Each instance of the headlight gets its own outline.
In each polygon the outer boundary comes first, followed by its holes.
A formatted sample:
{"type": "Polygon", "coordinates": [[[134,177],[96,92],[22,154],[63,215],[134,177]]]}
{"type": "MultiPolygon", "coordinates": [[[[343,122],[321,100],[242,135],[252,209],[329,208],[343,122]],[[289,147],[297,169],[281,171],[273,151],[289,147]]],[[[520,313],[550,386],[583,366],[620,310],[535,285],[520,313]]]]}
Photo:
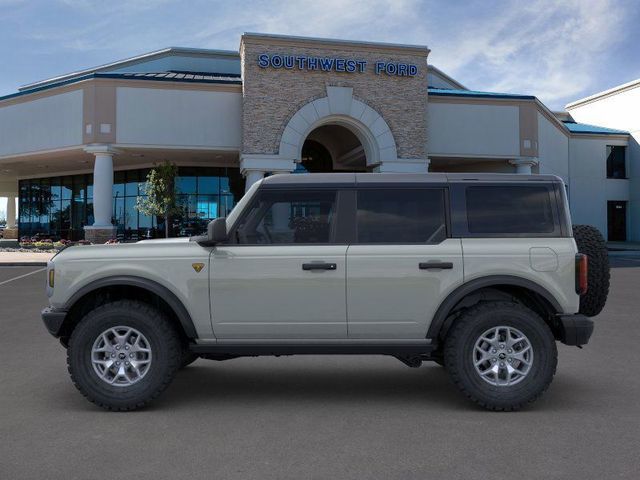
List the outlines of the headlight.
{"type": "Polygon", "coordinates": [[[48,284],[49,288],[53,289],[54,288],[55,276],[55,268],[54,270],[53,268],[48,271],[48,284]]]}

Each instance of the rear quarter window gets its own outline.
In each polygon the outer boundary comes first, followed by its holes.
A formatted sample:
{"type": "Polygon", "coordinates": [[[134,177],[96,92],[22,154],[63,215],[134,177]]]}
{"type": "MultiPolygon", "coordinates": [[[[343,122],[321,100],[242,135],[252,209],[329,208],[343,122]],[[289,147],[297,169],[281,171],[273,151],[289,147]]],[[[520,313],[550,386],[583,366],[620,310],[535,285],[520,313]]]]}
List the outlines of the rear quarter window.
{"type": "Polygon", "coordinates": [[[466,188],[466,201],[467,227],[470,234],[548,234],[553,235],[557,230],[549,189],[545,186],[471,186],[466,188]]]}

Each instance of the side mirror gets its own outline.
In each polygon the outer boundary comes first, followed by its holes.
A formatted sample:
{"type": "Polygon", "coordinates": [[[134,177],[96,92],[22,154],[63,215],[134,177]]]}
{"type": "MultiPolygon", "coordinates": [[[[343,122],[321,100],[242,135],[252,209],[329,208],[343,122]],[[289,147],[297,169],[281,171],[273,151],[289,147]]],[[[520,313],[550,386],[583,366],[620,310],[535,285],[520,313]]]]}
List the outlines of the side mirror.
{"type": "Polygon", "coordinates": [[[217,218],[209,223],[207,231],[208,241],[214,244],[220,243],[226,241],[228,238],[226,219],[225,217],[217,218]]]}

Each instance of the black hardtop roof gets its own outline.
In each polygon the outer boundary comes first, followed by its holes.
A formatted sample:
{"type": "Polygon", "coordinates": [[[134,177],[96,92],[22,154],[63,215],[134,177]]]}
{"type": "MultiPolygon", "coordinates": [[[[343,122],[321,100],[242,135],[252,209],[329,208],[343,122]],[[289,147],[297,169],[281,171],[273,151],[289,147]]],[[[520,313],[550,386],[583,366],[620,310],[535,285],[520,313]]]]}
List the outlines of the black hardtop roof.
{"type": "Polygon", "coordinates": [[[517,183],[528,182],[547,182],[562,183],[562,179],[554,175],[546,175],[534,174],[530,175],[520,174],[486,173],[304,173],[302,174],[277,174],[264,178],[262,185],[271,186],[320,185],[333,185],[348,186],[374,184],[391,184],[467,183],[480,182],[484,183],[507,182],[517,183]]]}

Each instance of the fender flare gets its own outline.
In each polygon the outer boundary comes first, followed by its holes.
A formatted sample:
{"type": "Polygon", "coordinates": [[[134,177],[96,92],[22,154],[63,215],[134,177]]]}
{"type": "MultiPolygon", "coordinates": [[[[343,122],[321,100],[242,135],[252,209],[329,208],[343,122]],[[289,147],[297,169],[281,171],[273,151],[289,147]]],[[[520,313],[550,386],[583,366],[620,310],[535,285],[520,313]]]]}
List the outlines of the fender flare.
{"type": "Polygon", "coordinates": [[[190,315],[188,311],[180,299],[166,287],[154,281],[142,277],[121,275],[101,278],[85,285],[73,294],[65,304],[64,309],[68,311],[84,296],[98,289],[110,286],[129,286],[141,288],[150,292],[158,296],[165,301],[175,314],[179,321],[186,336],[191,339],[197,338],[197,333],[190,315]]]}
{"type": "Polygon", "coordinates": [[[427,333],[427,338],[434,339],[438,339],[442,329],[449,314],[458,302],[468,295],[480,289],[495,286],[513,286],[525,288],[539,295],[546,300],[555,311],[555,313],[562,313],[562,308],[557,300],[549,291],[532,281],[521,277],[506,275],[493,275],[472,280],[459,286],[452,292],[448,296],[440,305],[435,313],[427,333]]]}

